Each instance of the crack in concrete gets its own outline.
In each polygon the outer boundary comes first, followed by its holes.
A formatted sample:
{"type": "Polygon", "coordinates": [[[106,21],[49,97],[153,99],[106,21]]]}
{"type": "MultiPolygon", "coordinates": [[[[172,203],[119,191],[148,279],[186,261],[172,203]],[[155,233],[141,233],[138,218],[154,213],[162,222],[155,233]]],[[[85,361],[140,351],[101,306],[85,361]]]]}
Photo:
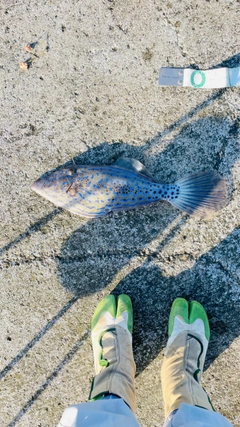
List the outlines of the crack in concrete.
{"type": "Polygon", "coordinates": [[[197,256],[195,256],[191,253],[184,251],[180,253],[168,255],[161,255],[161,249],[156,249],[152,250],[149,248],[144,248],[138,250],[126,249],[113,251],[109,251],[98,253],[89,253],[85,255],[71,256],[63,256],[59,255],[49,256],[34,256],[32,253],[29,259],[27,256],[21,256],[11,259],[13,260],[5,259],[2,260],[2,266],[10,267],[13,266],[18,266],[21,264],[28,264],[34,262],[49,263],[49,260],[63,264],[69,264],[75,262],[82,262],[87,261],[93,259],[102,259],[114,257],[118,257],[122,256],[128,260],[130,260],[138,257],[142,258],[157,259],[161,259],[165,262],[170,262],[174,260],[179,259],[182,257],[186,257],[192,259],[197,259],[197,256]]]}
{"type": "Polygon", "coordinates": [[[2,261],[2,267],[9,268],[26,264],[30,264],[35,262],[39,262],[45,265],[49,264],[49,260],[57,263],[62,265],[65,264],[69,264],[78,262],[80,263],[85,262],[91,260],[95,260],[95,262],[98,260],[105,260],[107,257],[111,263],[113,258],[118,258],[118,260],[121,255],[128,263],[137,258],[142,260],[143,263],[147,260],[150,262],[157,260],[168,264],[172,262],[177,260],[182,261],[193,260],[197,261],[198,255],[184,251],[176,254],[167,255],[163,255],[160,250],[152,250],[148,248],[133,251],[132,250],[126,251],[127,250],[119,251],[113,251],[90,254],[85,255],[81,256],[60,256],[58,255],[49,257],[49,256],[44,257],[40,256],[37,256],[29,258],[24,256],[16,257],[15,259],[11,260],[6,259],[2,261]]]}
{"type": "Polygon", "coordinates": [[[184,58],[188,58],[192,63],[196,63],[194,59],[189,57],[186,51],[185,53],[184,50],[180,43],[179,38],[179,34],[176,28],[172,23],[168,17],[165,12],[162,11],[161,16],[167,26],[169,26],[173,32],[174,35],[176,40],[176,45],[180,53],[180,55],[184,58]]]}

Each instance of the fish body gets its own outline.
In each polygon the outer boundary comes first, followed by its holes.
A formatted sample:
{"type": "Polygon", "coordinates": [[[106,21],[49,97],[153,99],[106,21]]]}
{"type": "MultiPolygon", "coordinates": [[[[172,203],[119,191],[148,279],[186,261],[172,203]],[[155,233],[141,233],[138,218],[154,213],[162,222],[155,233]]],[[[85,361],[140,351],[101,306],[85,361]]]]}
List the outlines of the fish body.
{"type": "Polygon", "coordinates": [[[77,165],[73,163],[42,177],[33,184],[32,189],[56,205],[81,216],[94,218],[106,215],[110,211],[121,211],[155,203],[165,199],[175,206],[190,214],[196,214],[201,217],[206,217],[210,212],[218,210],[226,205],[227,195],[225,181],[215,172],[202,172],[179,180],[172,184],[163,184],[157,182],[140,162],[134,159],[119,159],[113,166],[89,165],[77,165]]]}

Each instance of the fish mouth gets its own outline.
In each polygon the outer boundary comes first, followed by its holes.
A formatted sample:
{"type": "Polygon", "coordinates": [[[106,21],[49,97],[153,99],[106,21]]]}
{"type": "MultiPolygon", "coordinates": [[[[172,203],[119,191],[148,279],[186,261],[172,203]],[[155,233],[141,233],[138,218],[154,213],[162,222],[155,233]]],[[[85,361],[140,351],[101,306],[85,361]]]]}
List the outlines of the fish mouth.
{"type": "Polygon", "coordinates": [[[44,194],[46,194],[47,189],[48,191],[48,186],[45,180],[39,179],[32,183],[31,189],[35,192],[41,195],[44,194]]]}
{"type": "Polygon", "coordinates": [[[40,178],[32,184],[31,189],[40,196],[54,204],[59,207],[64,207],[68,206],[69,202],[69,197],[67,193],[59,193],[55,191],[54,192],[54,187],[49,183],[45,181],[40,178]]]}
{"type": "Polygon", "coordinates": [[[31,185],[31,189],[35,192],[38,193],[39,191],[38,180],[32,183],[34,184],[31,185]]]}
{"type": "Polygon", "coordinates": [[[55,200],[58,196],[58,194],[55,189],[52,183],[47,181],[43,178],[40,178],[34,182],[33,183],[31,187],[32,190],[39,195],[50,201],[51,201],[55,200]]]}

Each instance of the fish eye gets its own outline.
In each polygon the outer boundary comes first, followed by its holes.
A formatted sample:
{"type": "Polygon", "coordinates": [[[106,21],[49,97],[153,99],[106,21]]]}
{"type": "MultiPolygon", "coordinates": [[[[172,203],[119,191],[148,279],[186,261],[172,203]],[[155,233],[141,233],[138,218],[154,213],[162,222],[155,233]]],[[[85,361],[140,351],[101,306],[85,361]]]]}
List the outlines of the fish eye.
{"type": "Polygon", "coordinates": [[[73,168],[69,168],[66,170],[67,174],[71,176],[75,174],[75,170],[73,168]]]}

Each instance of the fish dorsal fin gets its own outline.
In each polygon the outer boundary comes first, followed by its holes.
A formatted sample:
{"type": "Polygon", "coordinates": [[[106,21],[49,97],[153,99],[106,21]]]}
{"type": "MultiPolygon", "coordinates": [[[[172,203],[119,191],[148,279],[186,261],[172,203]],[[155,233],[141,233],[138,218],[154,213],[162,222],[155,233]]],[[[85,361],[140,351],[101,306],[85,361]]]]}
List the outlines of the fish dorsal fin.
{"type": "Polygon", "coordinates": [[[141,162],[133,158],[126,158],[120,157],[114,164],[114,166],[118,166],[123,168],[128,169],[141,174],[152,181],[156,182],[156,181],[150,173],[141,162]]]}

